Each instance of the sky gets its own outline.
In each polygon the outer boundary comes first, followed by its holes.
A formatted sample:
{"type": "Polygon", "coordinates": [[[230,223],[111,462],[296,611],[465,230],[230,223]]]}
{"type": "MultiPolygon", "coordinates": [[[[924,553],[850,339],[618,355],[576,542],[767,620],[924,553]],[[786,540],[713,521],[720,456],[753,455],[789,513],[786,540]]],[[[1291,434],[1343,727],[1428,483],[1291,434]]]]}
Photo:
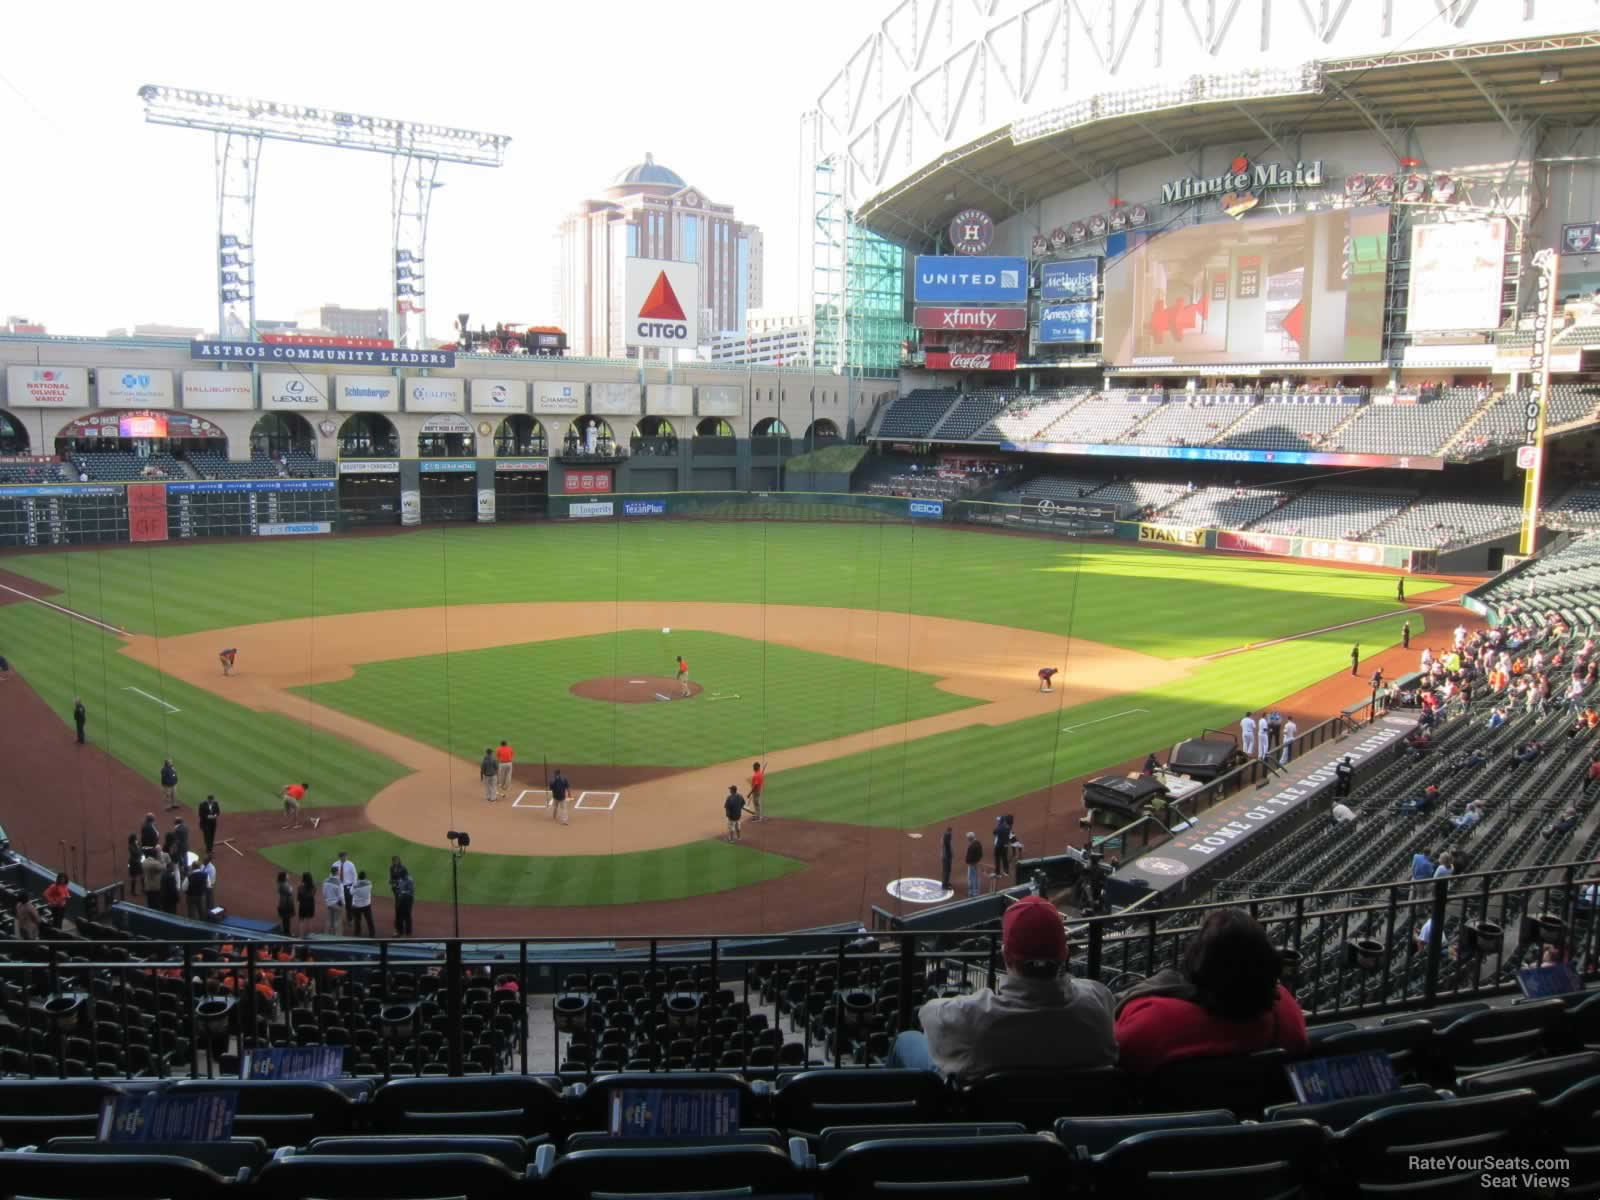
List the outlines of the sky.
{"type": "MultiPolygon", "coordinates": [[[[104,335],[109,329],[152,322],[216,328],[216,206],[211,135],[145,123],[137,88],[152,83],[500,133],[513,138],[500,169],[444,165],[433,203],[428,242],[429,336],[448,336],[457,313],[471,313],[472,324],[553,324],[554,233],[561,217],[646,153],[765,233],[765,309],[793,310],[798,301],[801,216],[800,117],[889,5],[886,0],[809,0],[800,10],[756,0],[617,0],[601,5],[532,2],[462,8],[434,3],[292,0],[264,7],[160,1],[132,5],[83,0],[73,4],[6,5],[0,89],[0,311],[42,322],[52,334],[104,335]]],[[[262,154],[256,211],[257,317],[286,318],[325,302],[370,308],[389,304],[389,161],[386,156],[268,141],[262,154]]]]}

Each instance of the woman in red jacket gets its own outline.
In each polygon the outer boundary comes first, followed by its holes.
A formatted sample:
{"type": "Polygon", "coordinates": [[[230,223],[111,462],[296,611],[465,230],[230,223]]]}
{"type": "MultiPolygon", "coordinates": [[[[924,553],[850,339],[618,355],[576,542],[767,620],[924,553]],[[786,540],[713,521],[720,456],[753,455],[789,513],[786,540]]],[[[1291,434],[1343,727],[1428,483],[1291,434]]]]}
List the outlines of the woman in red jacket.
{"type": "Polygon", "coordinates": [[[1120,999],[1115,1028],[1122,1069],[1144,1074],[1173,1059],[1241,1054],[1277,1047],[1293,1052],[1306,1050],[1308,1041],[1304,1016],[1294,996],[1280,983],[1280,956],[1258,923],[1243,909],[1231,908],[1212,911],[1184,951],[1179,970],[1164,970],[1120,999]]]}

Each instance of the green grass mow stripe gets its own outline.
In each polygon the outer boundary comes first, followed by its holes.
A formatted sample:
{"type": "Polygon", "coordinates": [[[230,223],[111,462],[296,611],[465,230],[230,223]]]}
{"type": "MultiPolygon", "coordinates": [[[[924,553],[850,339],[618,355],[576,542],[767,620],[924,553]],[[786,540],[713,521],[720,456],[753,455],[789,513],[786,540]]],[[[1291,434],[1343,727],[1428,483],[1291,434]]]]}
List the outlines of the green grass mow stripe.
{"type": "Polygon", "coordinates": [[[797,746],[981,704],[936,688],[936,676],[827,655],[715,633],[627,630],[608,634],[364,664],[348,680],[296,689],[296,693],[476,761],[484,747],[508,738],[525,762],[695,766],[797,746]],[[600,677],[672,676],[677,653],[689,660],[692,679],[706,690],[691,700],[618,705],[575,697],[567,689],[577,681],[600,677]]]}
{"type": "MultiPolygon", "coordinates": [[[[1061,542],[918,525],[769,522],[638,522],[594,526],[582,522],[434,529],[395,536],[129,548],[7,558],[5,567],[61,590],[58,602],[128,631],[169,635],[311,615],[478,603],[574,600],[715,601],[883,609],[1055,632],[1171,657],[1188,657],[1395,610],[1393,576],[1284,560],[1061,542]]],[[[1408,579],[1408,590],[1417,597],[1440,581],[1408,579]]]]}
{"type": "Polygon", "coordinates": [[[13,665],[63,720],[63,753],[68,752],[73,698],[80,695],[87,709],[89,740],[153,782],[165,757],[172,757],[180,773],[179,798],[192,807],[214,792],[227,812],[278,807],[277,791],[287,782],[309,780],[308,806],[360,805],[407,771],[395,762],[281,715],[255,712],[189,686],[118,653],[120,639],[37,605],[0,605],[0,645],[13,665]]]}
{"type": "MultiPolygon", "coordinates": [[[[465,904],[583,907],[660,901],[725,891],[779,878],[804,867],[799,860],[710,840],[681,846],[621,855],[517,856],[469,851],[460,866],[460,900],[465,904]]],[[[371,830],[267,847],[262,854],[295,875],[308,870],[317,881],[327,876],[329,864],[343,848],[385,895],[389,857],[399,855],[414,876],[419,900],[450,902],[451,872],[449,848],[423,846],[381,831],[371,830]]]]}

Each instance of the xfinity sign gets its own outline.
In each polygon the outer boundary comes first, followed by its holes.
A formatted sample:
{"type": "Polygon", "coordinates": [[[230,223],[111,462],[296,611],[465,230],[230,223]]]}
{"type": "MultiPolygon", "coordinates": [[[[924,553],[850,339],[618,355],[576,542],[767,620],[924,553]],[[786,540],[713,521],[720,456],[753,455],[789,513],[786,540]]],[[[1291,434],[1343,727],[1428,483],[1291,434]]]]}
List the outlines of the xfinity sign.
{"type": "Polygon", "coordinates": [[[1027,298],[1028,270],[1025,258],[1015,257],[918,256],[914,266],[914,300],[919,303],[1023,304],[1027,298]]]}
{"type": "Polygon", "coordinates": [[[1026,328],[1026,310],[1021,308],[975,307],[917,307],[914,311],[914,324],[918,329],[972,331],[1016,331],[1026,328]]]}
{"type": "Polygon", "coordinates": [[[686,348],[698,345],[699,271],[697,264],[660,260],[631,258],[626,261],[624,344],[629,347],[686,348]]]}

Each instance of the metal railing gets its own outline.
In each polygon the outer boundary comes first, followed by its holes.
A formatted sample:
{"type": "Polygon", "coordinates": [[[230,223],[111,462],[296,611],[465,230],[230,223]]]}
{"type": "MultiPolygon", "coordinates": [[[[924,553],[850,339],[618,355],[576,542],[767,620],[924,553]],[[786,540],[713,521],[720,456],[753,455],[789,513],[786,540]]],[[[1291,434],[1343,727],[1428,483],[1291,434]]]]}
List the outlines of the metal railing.
{"type": "MultiPolygon", "coordinates": [[[[619,1027],[616,1067],[642,1057],[664,1070],[680,1065],[660,1054],[671,1039],[695,1034],[698,1014],[771,1014],[799,1043],[798,1062],[874,1063],[927,998],[993,984],[1001,968],[997,909],[991,907],[983,928],[794,934],[768,940],[736,936],[627,938],[599,946],[548,938],[503,943],[384,941],[240,941],[226,951],[216,942],[118,941],[106,927],[85,923],[93,937],[14,943],[0,966],[0,1044],[5,1073],[18,1076],[213,1077],[235,1074],[245,1053],[273,1045],[342,1044],[351,1074],[535,1073],[529,1005],[551,1002],[555,1013],[549,1068],[562,1067],[562,1037],[619,1027]]],[[[1600,860],[1251,899],[1245,904],[1285,955],[1284,978],[1314,1020],[1338,1019],[1512,993],[1518,967],[1549,950],[1589,981],[1600,975],[1596,912],[1600,860]]],[[[1068,923],[1071,973],[1121,989],[1179,961],[1181,948],[1217,903],[1172,910],[1133,911],[1068,923]]],[[[743,1019],[722,1041],[749,1074],[780,1068],[757,1050],[773,1043],[743,1019]]],[[[603,1061],[593,1052],[566,1072],[582,1078],[603,1061]]]]}

